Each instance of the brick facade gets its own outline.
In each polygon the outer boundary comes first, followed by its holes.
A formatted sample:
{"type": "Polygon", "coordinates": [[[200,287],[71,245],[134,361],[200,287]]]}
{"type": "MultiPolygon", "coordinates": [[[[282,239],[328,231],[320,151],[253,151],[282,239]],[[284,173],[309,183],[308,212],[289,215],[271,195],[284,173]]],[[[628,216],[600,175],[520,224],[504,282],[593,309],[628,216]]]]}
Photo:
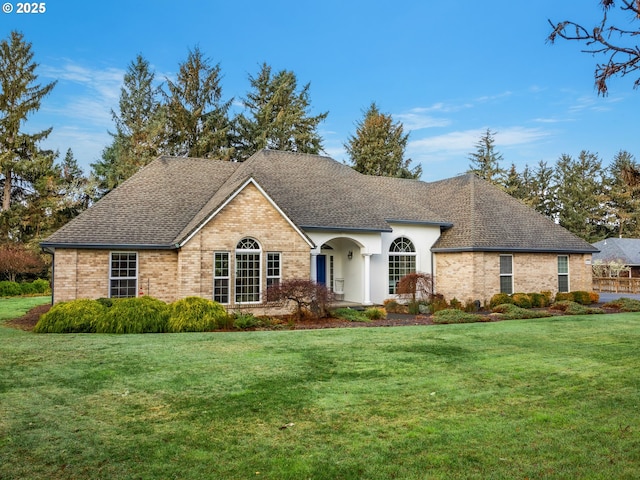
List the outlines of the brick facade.
{"type": "MultiPolygon", "coordinates": [[[[261,247],[261,285],[263,289],[266,284],[266,252],[281,252],[281,278],[310,278],[310,247],[304,239],[253,184],[248,184],[241,192],[179,250],[138,250],[138,289],[141,293],[169,302],[188,296],[198,296],[213,299],[213,268],[214,252],[229,252],[231,277],[229,309],[241,308],[233,303],[233,276],[236,244],[243,238],[250,237],[258,241],[261,247]]],[[[80,249],[65,249],[57,248],[55,252],[54,285],[54,302],[66,301],[78,298],[100,298],[109,296],[109,276],[110,250],[80,249]]]]}
{"type": "MultiPolygon", "coordinates": [[[[500,292],[500,254],[513,255],[513,291],[527,293],[550,291],[555,294],[558,290],[558,254],[544,253],[459,252],[459,253],[435,253],[436,276],[436,291],[449,300],[454,297],[463,302],[470,300],[479,300],[487,303],[493,295],[500,292]]],[[[591,254],[569,254],[569,290],[574,291],[581,290],[592,291],[591,254]]]]}

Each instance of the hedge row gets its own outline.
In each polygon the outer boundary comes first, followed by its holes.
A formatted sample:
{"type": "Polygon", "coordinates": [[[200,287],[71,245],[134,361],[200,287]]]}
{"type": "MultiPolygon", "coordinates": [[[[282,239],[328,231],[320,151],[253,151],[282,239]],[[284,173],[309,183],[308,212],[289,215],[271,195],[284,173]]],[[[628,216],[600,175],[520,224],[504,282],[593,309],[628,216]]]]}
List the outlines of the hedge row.
{"type": "Polygon", "coordinates": [[[9,297],[27,295],[47,295],[51,293],[49,281],[45,279],[38,279],[32,282],[21,283],[10,281],[0,281],[0,297],[9,297]]]}
{"type": "Polygon", "coordinates": [[[82,299],[58,303],[40,318],[34,329],[35,333],[145,333],[209,331],[228,328],[233,325],[233,320],[222,306],[216,302],[198,297],[190,297],[168,304],[154,298],[145,296],[136,298],[120,299],[104,299],[94,300],[82,299]]]}
{"type": "Polygon", "coordinates": [[[515,293],[510,295],[503,293],[496,294],[491,298],[489,307],[493,309],[497,306],[507,304],[512,304],[522,308],[544,308],[550,306],[552,303],[562,301],[569,301],[584,305],[590,305],[599,301],[599,296],[596,292],[578,291],[563,293],[556,293],[555,299],[550,291],[545,291],[540,293],[515,293]]]}

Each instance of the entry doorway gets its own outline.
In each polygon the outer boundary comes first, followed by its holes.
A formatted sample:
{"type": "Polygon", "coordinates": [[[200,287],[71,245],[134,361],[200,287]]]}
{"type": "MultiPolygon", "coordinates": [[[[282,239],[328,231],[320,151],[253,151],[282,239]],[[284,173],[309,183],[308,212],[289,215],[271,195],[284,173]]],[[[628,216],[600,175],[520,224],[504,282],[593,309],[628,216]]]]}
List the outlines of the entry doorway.
{"type": "Polygon", "coordinates": [[[317,277],[316,280],[318,284],[327,285],[327,274],[326,255],[322,254],[316,256],[316,273],[317,277]]]}

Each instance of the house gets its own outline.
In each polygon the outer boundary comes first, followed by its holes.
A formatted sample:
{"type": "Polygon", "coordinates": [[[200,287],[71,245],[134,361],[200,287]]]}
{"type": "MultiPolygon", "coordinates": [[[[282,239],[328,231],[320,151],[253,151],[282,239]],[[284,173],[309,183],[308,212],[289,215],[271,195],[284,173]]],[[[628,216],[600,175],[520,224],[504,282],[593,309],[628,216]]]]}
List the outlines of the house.
{"type": "Polygon", "coordinates": [[[44,241],[42,247],[53,255],[54,302],[85,298],[150,295],[168,302],[191,295],[214,299],[232,309],[264,306],[264,288],[283,279],[308,278],[327,285],[345,301],[376,305],[395,296],[398,280],[410,271],[433,274],[436,292],[450,299],[488,301],[494,293],[591,290],[591,256],[597,249],[485,181],[469,174],[435,182],[361,175],[346,165],[324,156],[262,150],[241,164],[200,158],[158,158],[44,241]]]}
{"type": "Polygon", "coordinates": [[[611,271],[607,272],[607,276],[625,276],[635,278],[640,278],[640,239],[628,238],[609,238],[592,244],[600,251],[593,254],[593,259],[594,263],[608,264],[613,261],[617,264],[617,271],[611,271]],[[620,271],[620,267],[623,267],[623,271],[620,271]]]}

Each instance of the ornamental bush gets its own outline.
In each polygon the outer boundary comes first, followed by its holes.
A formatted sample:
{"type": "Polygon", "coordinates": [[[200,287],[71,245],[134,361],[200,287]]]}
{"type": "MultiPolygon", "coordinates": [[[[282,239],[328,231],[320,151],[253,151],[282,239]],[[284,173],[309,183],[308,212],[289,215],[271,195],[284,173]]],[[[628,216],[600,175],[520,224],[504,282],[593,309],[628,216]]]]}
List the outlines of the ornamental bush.
{"type": "Polygon", "coordinates": [[[529,295],[525,293],[514,293],[512,296],[513,304],[521,308],[527,309],[532,307],[532,301],[529,295]]]}
{"type": "Polygon", "coordinates": [[[136,298],[114,299],[112,306],[106,310],[106,314],[102,316],[96,321],[95,328],[97,333],[116,333],[120,334],[129,333],[159,333],[167,331],[169,315],[169,306],[165,303],[157,299],[146,296],[136,298]]]}
{"type": "Polygon", "coordinates": [[[223,306],[214,301],[199,297],[188,297],[177,301],[170,305],[169,309],[170,313],[168,321],[168,332],[199,332],[216,330],[227,324],[226,319],[228,315],[223,306]]]}
{"type": "Polygon", "coordinates": [[[531,300],[531,307],[534,308],[543,308],[549,306],[549,301],[547,297],[547,296],[542,293],[529,293],[528,295],[531,300]]]}
{"type": "Polygon", "coordinates": [[[385,319],[386,317],[386,312],[384,309],[375,307],[370,307],[365,310],[364,313],[367,318],[371,320],[376,320],[385,319]]]}
{"type": "Polygon", "coordinates": [[[505,293],[496,293],[498,294],[494,294],[490,300],[489,304],[490,308],[494,308],[496,306],[504,304],[513,304],[514,302],[510,295],[505,293]]]}
{"type": "Polygon", "coordinates": [[[573,292],[572,293],[573,301],[582,305],[590,305],[591,303],[591,297],[588,291],[575,291],[573,292]]]}
{"type": "Polygon", "coordinates": [[[90,333],[95,332],[95,324],[99,319],[103,318],[106,312],[106,308],[96,301],[87,299],[80,299],[71,301],[58,303],[52,306],[48,312],[41,316],[34,329],[34,333],[90,333]]]}

